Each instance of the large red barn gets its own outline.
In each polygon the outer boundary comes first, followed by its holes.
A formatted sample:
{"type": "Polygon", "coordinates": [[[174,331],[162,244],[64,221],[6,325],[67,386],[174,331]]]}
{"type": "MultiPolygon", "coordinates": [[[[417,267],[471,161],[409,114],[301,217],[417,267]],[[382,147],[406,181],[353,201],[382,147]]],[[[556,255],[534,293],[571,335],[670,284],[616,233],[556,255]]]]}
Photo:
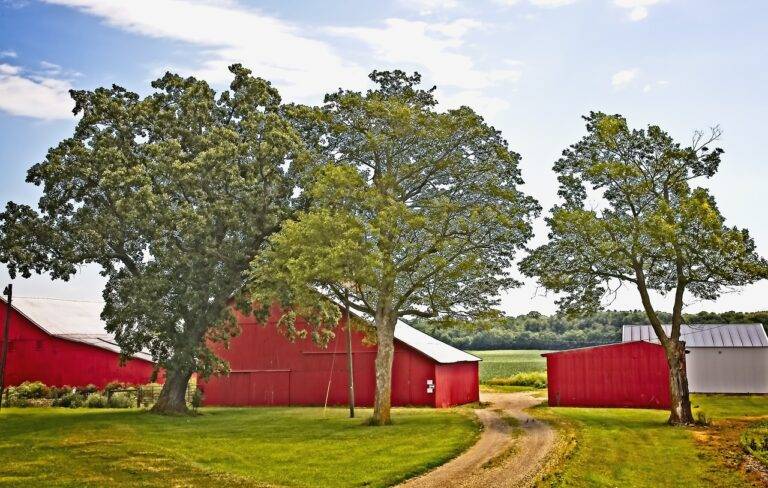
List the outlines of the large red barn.
{"type": "MultiPolygon", "coordinates": [[[[104,330],[104,325],[99,317],[104,303],[40,298],[14,298],[9,333],[8,357],[4,383],[10,387],[26,381],[40,381],[49,386],[82,386],[93,384],[100,388],[113,381],[137,384],[144,384],[150,381],[154,365],[149,355],[140,353],[121,367],[119,360],[120,349],[111,335],[104,330]]],[[[4,320],[7,307],[6,301],[0,299],[0,320],[4,320]]],[[[0,327],[0,345],[4,339],[2,327],[0,327]]]]}
{"type": "MultiPolygon", "coordinates": [[[[309,339],[290,342],[276,328],[277,315],[273,313],[264,325],[258,323],[254,317],[237,316],[242,330],[240,335],[232,340],[229,348],[219,345],[214,346],[215,352],[230,363],[230,374],[226,376],[214,376],[201,385],[206,405],[324,405],[327,396],[329,405],[342,405],[348,402],[348,375],[346,349],[346,325],[343,318],[337,329],[337,335],[326,348],[319,348],[309,339]]],[[[392,404],[398,406],[416,405],[421,406],[445,407],[479,401],[478,358],[446,344],[404,323],[398,323],[395,332],[395,349],[392,384],[392,404]]],[[[355,397],[355,403],[360,406],[373,405],[375,387],[375,365],[376,346],[368,344],[363,333],[353,328],[352,342],[355,397]]],[[[299,319],[297,327],[304,326],[299,319]]]]}
{"type": "Polygon", "coordinates": [[[547,360],[548,402],[550,406],[653,408],[661,409],[670,407],[669,370],[663,346],[642,341],[622,343],[553,352],[542,354],[547,360]]]}

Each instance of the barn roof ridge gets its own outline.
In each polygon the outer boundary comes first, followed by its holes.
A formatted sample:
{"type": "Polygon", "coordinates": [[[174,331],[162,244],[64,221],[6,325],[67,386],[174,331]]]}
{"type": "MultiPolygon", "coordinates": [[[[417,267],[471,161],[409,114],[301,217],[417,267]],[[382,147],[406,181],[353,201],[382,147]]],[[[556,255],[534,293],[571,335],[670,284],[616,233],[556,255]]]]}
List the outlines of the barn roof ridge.
{"type": "MultiPolygon", "coordinates": [[[[748,323],[744,324],[681,324],[681,337],[686,343],[686,347],[713,347],[724,348],[728,347],[741,348],[753,348],[768,347],[768,337],[762,324],[758,323],[748,323]]],[[[642,340],[659,343],[651,326],[647,324],[627,324],[622,327],[622,342],[628,342],[642,340]]],[[[665,332],[670,333],[671,325],[663,324],[665,332]]]]}

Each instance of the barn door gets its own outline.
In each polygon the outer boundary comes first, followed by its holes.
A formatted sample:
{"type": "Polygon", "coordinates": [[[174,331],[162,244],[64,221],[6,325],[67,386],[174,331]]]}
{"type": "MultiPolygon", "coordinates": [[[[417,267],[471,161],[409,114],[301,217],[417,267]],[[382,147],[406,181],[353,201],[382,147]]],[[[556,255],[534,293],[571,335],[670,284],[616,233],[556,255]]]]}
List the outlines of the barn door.
{"type": "Polygon", "coordinates": [[[285,406],[290,405],[290,371],[259,371],[259,372],[249,372],[250,379],[249,384],[250,399],[249,405],[280,405],[285,406]]]}

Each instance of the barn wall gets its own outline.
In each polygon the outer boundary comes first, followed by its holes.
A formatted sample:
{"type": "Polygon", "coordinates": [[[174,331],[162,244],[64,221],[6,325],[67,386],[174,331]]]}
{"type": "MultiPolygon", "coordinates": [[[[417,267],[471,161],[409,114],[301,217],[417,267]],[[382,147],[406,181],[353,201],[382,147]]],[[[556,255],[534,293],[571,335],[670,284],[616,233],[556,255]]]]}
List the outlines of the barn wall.
{"type": "Polygon", "coordinates": [[[443,364],[436,365],[436,389],[435,406],[440,407],[446,407],[475,402],[479,401],[479,379],[478,370],[479,362],[459,362],[461,363],[443,364]]]}
{"type": "MultiPolygon", "coordinates": [[[[322,350],[309,339],[300,339],[291,344],[276,328],[277,313],[273,313],[264,327],[257,323],[253,317],[238,316],[242,334],[232,339],[229,349],[217,343],[212,345],[216,353],[230,363],[231,374],[227,376],[215,376],[202,383],[206,405],[323,405],[327,395],[329,405],[346,405],[348,397],[348,380],[346,346],[346,325],[342,322],[336,332],[338,336],[322,350]]],[[[398,406],[416,405],[421,406],[435,406],[435,393],[427,393],[427,380],[436,380],[436,361],[396,340],[393,365],[392,404],[398,406]]],[[[353,336],[353,352],[355,391],[355,403],[359,406],[372,406],[375,394],[375,361],[376,347],[365,343],[363,333],[354,331],[353,336]]],[[[297,326],[302,329],[307,325],[298,319],[297,326]]],[[[474,396],[478,392],[475,383],[474,396]]]]}
{"type": "MultiPolygon", "coordinates": [[[[132,359],[123,368],[119,364],[119,355],[113,352],[85,344],[64,339],[49,335],[18,313],[12,313],[9,334],[10,341],[5,378],[7,385],[14,386],[26,381],[40,381],[50,386],[82,386],[93,384],[100,388],[112,381],[142,384],[149,382],[154,365],[147,361],[132,359]]],[[[6,303],[0,302],[0,315],[4,320],[6,303]]],[[[3,333],[0,326],[0,344],[3,333]]]]}
{"type": "Polygon", "coordinates": [[[768,348],[687,348],[689,352],[686,357],[689,385],[690,391],[701,393],[768,393],[768,348]]]}
{"type": "Polygon", "coordinates": [[[548,398],[550,406],[623,407],[646,408],[668,408],[670,404],[668,376],[669,372],[663,348],[658,345],[641,342],[634,342],[547,354],[548,398]]]}

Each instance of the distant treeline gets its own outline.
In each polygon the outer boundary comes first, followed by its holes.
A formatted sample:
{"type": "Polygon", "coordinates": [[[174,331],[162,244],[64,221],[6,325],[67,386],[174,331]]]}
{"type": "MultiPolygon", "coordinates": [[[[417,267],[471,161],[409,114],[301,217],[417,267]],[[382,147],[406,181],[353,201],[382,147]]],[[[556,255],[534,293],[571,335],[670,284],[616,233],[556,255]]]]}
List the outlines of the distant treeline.
{"type": "MultiPolygon", "coordinates": [[[[621,329],[624,324],[648,324],[647,317],[643,311],[633,311],[610,311],[600,312],[592,316],[572,319],[556,315],[548,316],[535,312],[508,318],[503,325],[489,329],[455,328],[436,327],[423,322],[414,324],[416,327],[441,340],[456,347],[467,350],[510,349],[566,349],[596,345],[621,341],[621,329]]],[[[752,312],[731,312],[720,313],[703,312],[684,315],[684,323],[762,323],[768,331],[768,311],[752,312]]],[[[671,313],[659,313],[660,319],[668,324],[671,320],[671,313]]]]}

